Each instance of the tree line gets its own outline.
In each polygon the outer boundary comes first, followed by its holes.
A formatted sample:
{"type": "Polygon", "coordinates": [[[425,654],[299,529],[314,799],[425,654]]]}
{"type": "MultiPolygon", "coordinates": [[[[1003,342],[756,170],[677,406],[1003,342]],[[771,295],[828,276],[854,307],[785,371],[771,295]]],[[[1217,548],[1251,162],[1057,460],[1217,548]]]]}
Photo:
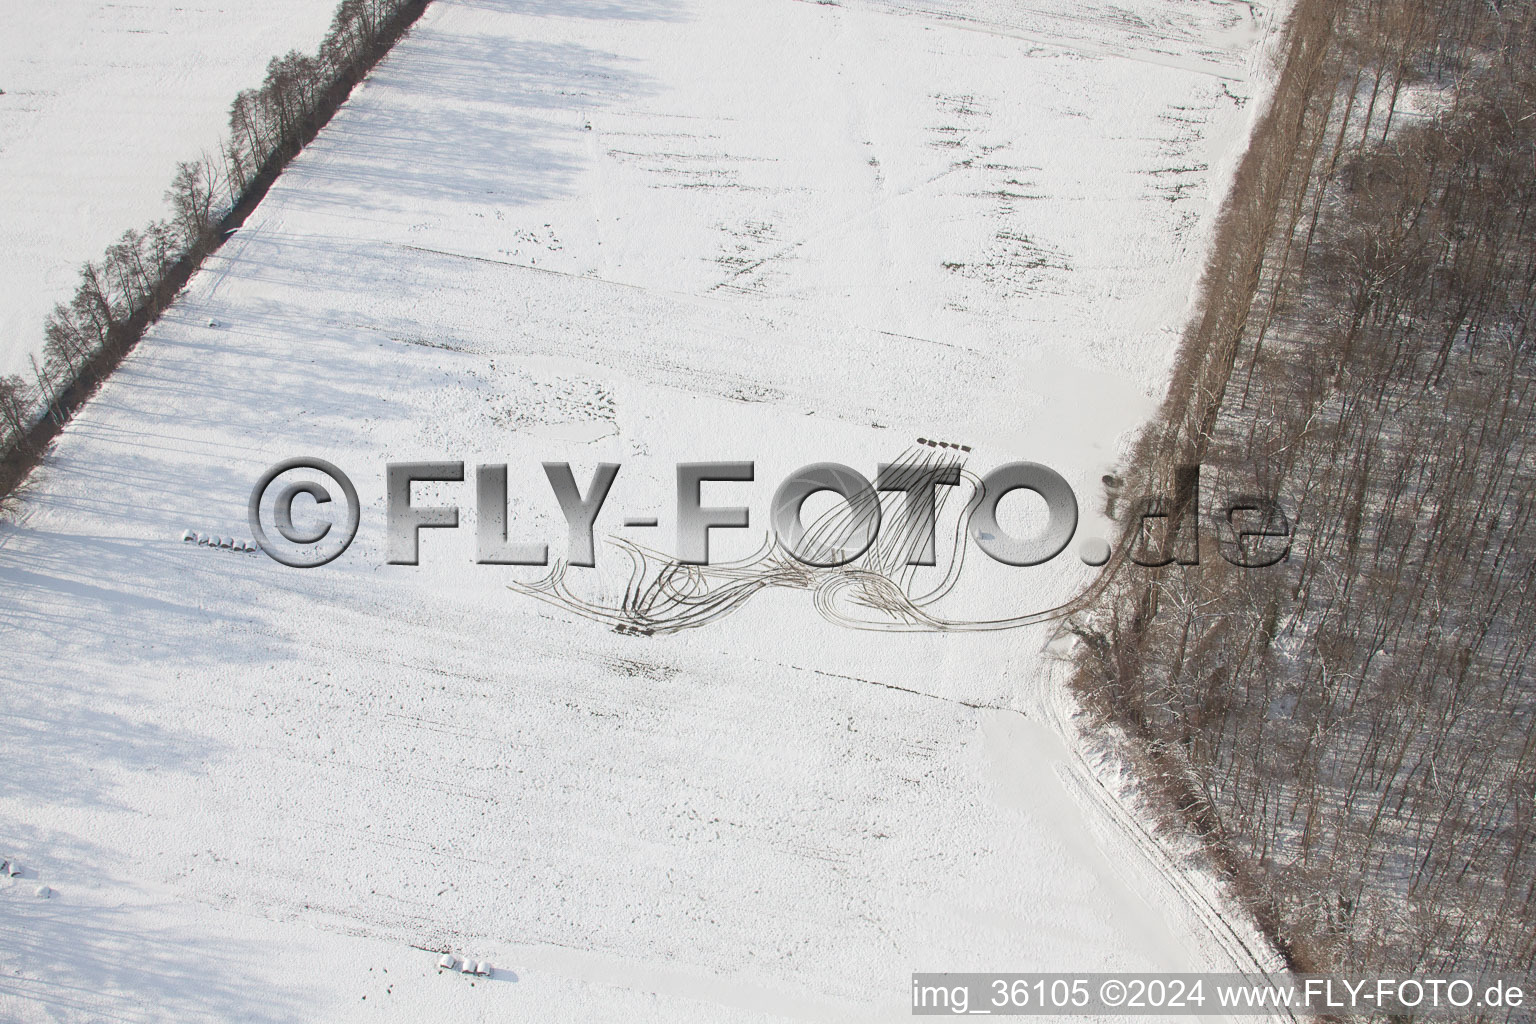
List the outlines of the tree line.
{"type": "Polygon", "coordinates": [[[72,400],[112,369],[171,300],[217,242],[226,218],[243,203],[253,202],[325,122],[365,74],[425,7],[425,0],[342,0],[315,56],[295,50],[271,60],[261,87],[242,91],[231,104],[228,134],[217,155],[180,163],[165,196],[170,212],[141,230],[129,229],[98,258],[82,265],[74,296],[56,304],[43,326],[42,360],[33,358],[31,374],[0,377],[0,455],[11,465],[28,463],[37,452],[29,450],[64,422],[72,408],[72,400]]]}
{"type": "MultiPolygon", "coordinates": [[[[1531,974],[1536,964],[1536,487],[1536,4],[1528,0],[1352,0],[1297,8],[1312,56],[1303,78],[1283,83],[1274,110],[1267,176],[1240,183],[1204,309],[1188,340],[1163,415],[1141,440],[1127,475],[1142,494],[1170,489],[1178,464],[1201,463],[1206,493],[1259,492],[1294,515],[1291,555],[1280,566],[1246,572],[1204,555],[1196,565],[1121,571],[1100,607],[1072,626],[1084,640],[1076,682],[1091,712],[1125,727],[1138,759],[1206,835],[1239,893],[1299,967],[1321,970],[1531,974]]],[[[1126,545],[1169,545],[1170,518],[1126,534],[1126,545]]]]}

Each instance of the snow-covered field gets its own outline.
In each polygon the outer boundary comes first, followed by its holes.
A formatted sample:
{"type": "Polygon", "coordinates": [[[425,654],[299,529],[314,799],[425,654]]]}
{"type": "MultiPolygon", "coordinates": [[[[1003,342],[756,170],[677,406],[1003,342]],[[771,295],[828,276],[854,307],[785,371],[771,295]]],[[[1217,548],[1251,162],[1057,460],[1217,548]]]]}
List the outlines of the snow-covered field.
{"type": "MultiPolygon", "coordinates": [[[[417,503],[456,502],[464,527],[423,533],[421,566],[385,565],[382,477],[387,460],[508,462],[514,533],[564,553],[564,529],[538,462],[623,463],[598,532],[671,549],[674,462],[755,459],[755,483],[707,485],[705,503],[752,507],[753,529],[715,533],[719,553],[745,556],[759,545],[773,487],[794,466],[830,459],[871,473],[926,438],[966,443],[974,470],[1026,458],[1055,467],[1078,491],[1082,536],[1105,535],[1099,482],[1159,397],[1219,202],[1262,94],[1278,9],[1251,3],[1014,4],[439,0],[306,152],[63,436],[28,486],[18,523],[0,530],[0,842],[27,870],[0,884],[0,1018],[23,1020],[886,1020],[906,1017],[911,970],[1243,969],[1266,957],[1251,928],[1140,830],[1071,737],[1048,626],[985,632],[888,632],[835,624],[804,589],[768,590],[708,626],[668,636],[631,636],[508,588],[539,571],[473,564],[473,483],[418,487],[417,503]],[[344,557],[314,571],[181,542],[184,529],[244,538],[247,493],[265,467],[295,454],[329,458],[357,482],[364,526],[344,557]],[[492,962],[490,980],[437,971],[443,948],[492,962]],[[625,529],[627,515],[658,515],[660,530],[625,529]]],[[[1043,567],[1008,570],[972,556],[944,609],[957,621],[1019,614],[1061,603],[1093,578],[1070,552],[1043,567]]],[[[613,601],[630,563],[606,545],[594,570],[570,570],[573,590],[613,601]]]]}
{"type": "Polygon", "coordinates": [[[324,34],[334,8],[333,0],[134,0],[128,3],[99,0],[11,0],[0,5],[0,200],[0,375],[31,372],[28,356],[41,354],[43,322],[52,305],[73,295],[81,262],[95,259],[128,228],[138,229],[166,213],[162,199],[179,162],[217,153],[226,131],[229,104],[240,90],[260,85],[269,59],[294,48],[312,52],[324,34]]]}

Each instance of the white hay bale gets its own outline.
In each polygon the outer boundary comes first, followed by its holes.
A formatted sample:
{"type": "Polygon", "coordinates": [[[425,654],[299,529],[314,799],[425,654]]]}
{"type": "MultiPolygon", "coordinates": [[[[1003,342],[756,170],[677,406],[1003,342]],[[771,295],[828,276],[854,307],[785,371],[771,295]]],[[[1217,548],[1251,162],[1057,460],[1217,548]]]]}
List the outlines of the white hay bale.
{"type": "Polygon", "coordinates": [[[444,954],[438,962],[438,968],[443,969],[452,970],[457,966],[455,958],[450,954],[444,954]]]}
{"type": "Polygon", "coordinates": [[[466,958],[460,963],[459,970],[465,974],[474,974],[476,965],[475,961],[466,958]]]}
{"type": "Polygon", "coordinates": [[[13,859],[5,862],[5,872],[8,877],[15,877],[21,875],[23,870],[21,865],[13,859]]]}
{"type": "Polygon", "coordinates": [[[197,535],[193,530],[188,529],[183,531],[180,539],[184,542],[195,542],[197,539],[197,535]]]}
{"type": "Polygon", "coordinates": [[[487,976],[491,975],[493,969],[491,965],[488,961],[481,961],[476,964],[475,974],[482,976],[487,976]]]}
{"type": "Polygon", "coordinates": [[[42,885],[37,888],[36,893],[37,897],[43,899],[48,899],[54,894],[50,887],[46,885],[42,885]]]}

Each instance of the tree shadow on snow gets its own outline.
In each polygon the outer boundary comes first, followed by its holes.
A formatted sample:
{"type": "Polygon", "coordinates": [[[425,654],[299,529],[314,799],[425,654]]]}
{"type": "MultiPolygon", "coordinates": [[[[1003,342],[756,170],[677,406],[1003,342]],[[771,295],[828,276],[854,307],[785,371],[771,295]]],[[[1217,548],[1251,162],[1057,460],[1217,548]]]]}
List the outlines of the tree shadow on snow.
{"type": "Polygon", "coordinates": [[[656,91],[655,81],[634,67],[631,59],[576,44],[437,32],[379,68],[369,82],[379,92],[364,92],[335,117],[323,134],[324,160],[298,159],[274,189],[294,209],[356,209],[360,214],[417,211],[422,200],[486,204],[520,205],[569,196],[579,174],[587,167],[585,116],[594,109],[635,102],[656,91]]]}
{"type": "Polygon", "coordinates": [[[253,975],[252,967],[266,959],[259,943],[222,938],[213,943],[190,929],[155,920],[162,915],[142,908],[73,903],[66,893],[51,899],[33,898],[28,884],[26,893],[7,892],[0,895],[7,919],[5,947],[0,956],[0,1005],[22,1000],[51,1019],[96,1019],[127,1009],[147,1012],[152,1019],[177,1020],[285,1021],[303,1019],[302,995],[273,985],[270,972],[253,975]]]}
{"type": "Polygon", "coordinates": [[[595,20],[640,21],[677,21],[686,19],[686,14],[677,3],[660,0],[453,0],[452,6],[497,13],[539,17],[562,17],[595,20]]]}

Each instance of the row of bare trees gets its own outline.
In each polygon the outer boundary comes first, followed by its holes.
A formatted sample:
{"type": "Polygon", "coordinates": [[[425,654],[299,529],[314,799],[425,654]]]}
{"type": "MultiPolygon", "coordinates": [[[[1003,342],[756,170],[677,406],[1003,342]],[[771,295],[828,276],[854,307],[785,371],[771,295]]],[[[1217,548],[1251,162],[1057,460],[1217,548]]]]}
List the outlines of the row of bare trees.
{"type": "Polygon", "coordinates": [[[284,163],[295,155],[318,126],[316,116],[325,115],[391,44],[408,12],[420,8],[420,0],[342,0],[316,56],[295,50],[270,62],[262,87],[240,92],[230,108],[229,135],[223,154],[231,189],[239,192],[254,177],[274,162],[284,163]]]}
{"type": "Polygon", "coordinates": [[[1219,296],[1221,332],[1192,336],[1166,415],[1139,450],[1132,479],[1151,489],[1167,482],[1180,462],[1202,462],[1208,496],[1228,489],[1266,493],[1290,512],[1296,530],[1289,560],[1269,569],[1241,570],[1209,557],[1196,565],[1122,571],[1101,610],[1074,627],[1087,639],[1079,680],[1089,707],[1129,728],[1149,768],[1191,808],[1242,891],[1299,965],[1322,970],[1531,973],[1536,967],[1536,500],[1536,1],[1349,0],[1333,6],[1316,80],[1282,116],[1298,127],[1287,173],[1266,216],[1249,286],[1219,296]]]}
{"type": "Polygon", "coordinates": [[[294,51],[270,61],[262,87],[241,92],[231,106],[229,135],[218,155],[180,164],[166,197],[170,215],[140,231],[129,229],[97,260],[83,264],[73,298],[55,305],[44,326],[43,359],[33,359],[32,375],[0,377],[0,457],[15,454],[35,437],[38,418],[47,417],[56,425],[67,415],[69,393],[109,370],[166,305],[216,241],[224,218],[263,182],[269,181],[302,147],[424,5],[423,0],[342,0],[316,57],[294,51]]]}

